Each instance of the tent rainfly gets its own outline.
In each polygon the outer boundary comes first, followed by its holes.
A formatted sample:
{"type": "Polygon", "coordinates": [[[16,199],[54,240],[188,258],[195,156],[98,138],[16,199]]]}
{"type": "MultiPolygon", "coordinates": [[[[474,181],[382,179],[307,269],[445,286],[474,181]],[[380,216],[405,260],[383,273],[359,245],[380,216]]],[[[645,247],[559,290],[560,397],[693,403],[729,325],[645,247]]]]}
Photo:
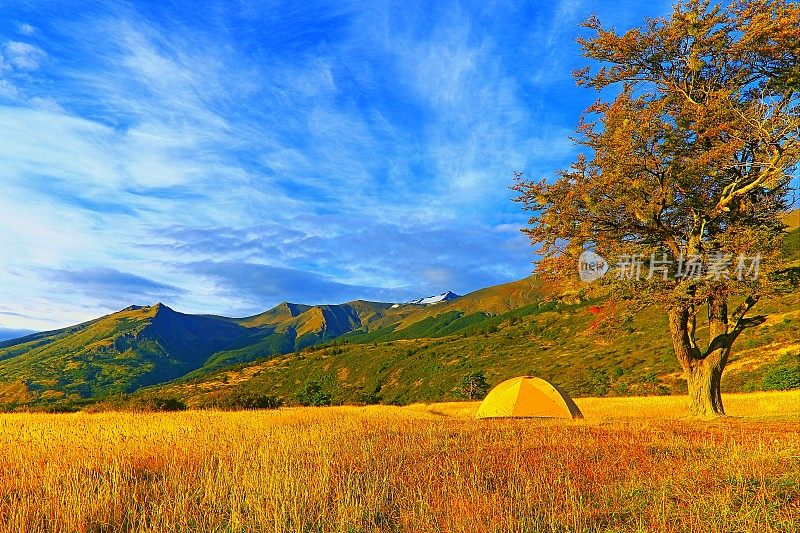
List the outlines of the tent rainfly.
{"type": "Polygon", "coordinates": [[[581,411],[574,402],[567,394],[545,380],[530,376],[522,376],[509,379],[497,385],[490,391],[481,404],[476,414],[476,418],[527,417],[558,418],[583,418],[581,411]]]}

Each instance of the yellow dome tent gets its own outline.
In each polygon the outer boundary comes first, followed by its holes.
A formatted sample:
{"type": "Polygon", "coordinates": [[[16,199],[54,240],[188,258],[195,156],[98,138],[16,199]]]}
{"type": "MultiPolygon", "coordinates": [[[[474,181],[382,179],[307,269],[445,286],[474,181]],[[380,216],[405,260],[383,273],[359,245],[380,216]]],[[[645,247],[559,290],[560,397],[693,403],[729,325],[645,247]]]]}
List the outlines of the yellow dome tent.
{"type": "Polygon", "coordinates": [[[481,404],[476,414],[476,418],[523,417],[575,418],[583,418],[581,411],[568,395],[543,379],[530,376],[521,376],[509,379],[497,385],[490,391],[481,404]]]}

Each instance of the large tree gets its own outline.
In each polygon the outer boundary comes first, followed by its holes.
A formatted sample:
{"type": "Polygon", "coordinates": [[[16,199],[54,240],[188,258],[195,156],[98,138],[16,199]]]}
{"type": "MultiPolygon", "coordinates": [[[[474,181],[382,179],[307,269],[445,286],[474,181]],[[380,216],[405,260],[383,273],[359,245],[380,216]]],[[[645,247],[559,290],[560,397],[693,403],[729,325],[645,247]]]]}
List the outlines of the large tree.
{"type": "Polygon", "coordinates": [[[621,34],[603,26],[595,16],[584,23],[590,35],[578,40],[585,56],[596,63],[574,73],[579,84],[599,90],[600,98],[582,115],[576,140],[589,150],[553,180],[531,181],[519,175],[515,187],[524,208],[532,213],[527,231],[540,257],[536,270],[548,274],[576,276],[576,259],[588,250],[607,258],[614,268],[602,279],[617,297],[664,307],[675,352],[687,379],[691,411],[700,416],[724,415],[720,391],[720,380],[735,340],[752,319],[747,314],[763,295],[774,290],[782,230],[781,215],[791,201],[793,173],[800,157],[800,6],[787,0],[749,0],[721,6],[698,0],[677,4],[669,17],[646,20],[644,25],[621,34]],[[702,345],[698,339],[697,314],[703,310],[708,314],[708,340],[702,345]]]}

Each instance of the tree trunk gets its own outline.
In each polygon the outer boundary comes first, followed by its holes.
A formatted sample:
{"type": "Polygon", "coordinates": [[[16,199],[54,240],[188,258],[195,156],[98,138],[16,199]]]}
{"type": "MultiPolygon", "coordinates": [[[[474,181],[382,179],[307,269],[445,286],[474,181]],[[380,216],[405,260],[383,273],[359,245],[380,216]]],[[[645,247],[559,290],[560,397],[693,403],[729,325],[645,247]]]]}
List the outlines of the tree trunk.
{"type": "Polygon", "coordinates": [[[730,349],[730,339],[727,334],[727,310],[724,300],[710,300],[709,325],[712,338],[709,350],[703,354],[697,346],[692,325],[694,317],[688,306],[680,306],[672,309],[669,314],[670,331],[677,358],[683,370],[687,381],[690,413],[695,416],[709,418],[725,415],[721,395],[721,377],[727,362],[730,349]]]}
{"type": "Polygon", "coordinates": [[[688,386],[689,406],[690,413],[695,416],[706,418],[711,418],[725,415],[721,395],[721,378],[724,367],[721,363],[727,357],[721,357],[717,354],[713,354],[702,360],[693,361],[685,372],[688,386]]]}

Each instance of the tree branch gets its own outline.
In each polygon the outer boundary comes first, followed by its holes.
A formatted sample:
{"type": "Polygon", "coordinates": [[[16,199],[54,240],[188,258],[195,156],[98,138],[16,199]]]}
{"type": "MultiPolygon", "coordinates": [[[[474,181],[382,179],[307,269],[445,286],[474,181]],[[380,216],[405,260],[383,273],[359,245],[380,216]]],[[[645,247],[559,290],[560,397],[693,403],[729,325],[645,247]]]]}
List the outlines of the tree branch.
{"type": "Polygon", "coordinates": [[[734,323],[733,331],[740,332],[744,327],[744,319],[747,313],[759,301],[759,296],[749,295],[734,311],[731,316],[734,323]]]}

